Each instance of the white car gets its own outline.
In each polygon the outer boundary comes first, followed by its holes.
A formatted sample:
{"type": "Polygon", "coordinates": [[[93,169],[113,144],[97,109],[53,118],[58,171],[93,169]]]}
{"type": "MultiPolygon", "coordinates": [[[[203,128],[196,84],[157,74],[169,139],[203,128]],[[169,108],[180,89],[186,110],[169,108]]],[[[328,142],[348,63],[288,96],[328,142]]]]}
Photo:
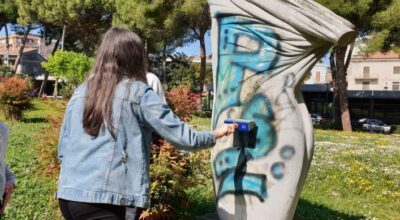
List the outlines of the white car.
{"type": "Polygon", "coordinates": [[[321,123],[322,119],[322,117],[318,114],[311,113],[310,115],[311,119],[313,125],[319,125],[321,123]]]}
{"type": "Polygon", "coordinates": [[[360,121],[358,122],[362,124],[362,129],[366,131],[383,133],[385,134],[389,134],[391,130],[391,126],[388,125],[377,119],[370,119],[364,118],[359,120],[360,121]]]}

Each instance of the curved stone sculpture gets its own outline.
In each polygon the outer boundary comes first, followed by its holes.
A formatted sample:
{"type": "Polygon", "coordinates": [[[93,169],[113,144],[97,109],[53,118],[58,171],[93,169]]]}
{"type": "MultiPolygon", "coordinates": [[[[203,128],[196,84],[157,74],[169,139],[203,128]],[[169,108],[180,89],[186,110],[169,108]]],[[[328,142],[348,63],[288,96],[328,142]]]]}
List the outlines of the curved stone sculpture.
{"type": "Polygon", "coordinates": [[[217,127],[227,119],[254,121],[256,125],[252,131],[247,133],[236,132],[233,136],[218,141],[212,153],[212,164],[216,197],[218,202],[218,214],[221,219],[293,219],[300,192],[304,183],[313,154],[313,130],[310,118],[299,89],[299,84],[307,71],[335,45],[346,45],[353,41],[356,35],[351,24],[327,9],[309,0],[209,0],[212,22],[212,39],[214,86],[213,128],[217,127]]]}

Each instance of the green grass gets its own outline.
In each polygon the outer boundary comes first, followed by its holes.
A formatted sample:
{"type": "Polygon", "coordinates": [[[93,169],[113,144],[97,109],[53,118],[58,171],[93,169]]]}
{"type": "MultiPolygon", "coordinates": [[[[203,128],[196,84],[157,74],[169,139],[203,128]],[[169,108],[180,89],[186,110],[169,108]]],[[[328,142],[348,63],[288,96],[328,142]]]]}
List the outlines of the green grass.
{"type": "Polygon", "coordinates": [[[196,130],[205,131],[210,131],[211,127],[211,120],[209,118],[199,117],[192,117],[191,121],[190,119],[190,123],[196,130]]]}
{"type": "MultiPolygon", "coordinates": [[[[399,219],[400,213],[400,134],[387,135],[362,132],[347,133],[339,131],[315,129],[315,145],[314,156],[307,180],[302,193],[296,213],[306,219],[399,219]]],[[[202,127],[210,127],[210,119],[194,118],[191,123],[200,123],[202,127]]]]}
{"type": "Polygon", "coordinates": [[[342,218],[346,219],[363,218],[396,219],[400,216],[400,150],[399,146],[400,140],[400,136],[396,135],[387,135],[356,132],[350,133],[337,131],[315,130],[315,149],[314,156],[305,187],[302,193],[298,212],[303,216],[313,219],[335,219],[342,218]]]}
{"type": "MultiPolygon", "coordinates": [[[[307,180],[303,190],[297,210],[297,214],[307,219],[397,219],[400,214],[400,135],[386,135],[355,132],[349,133],[316,129],[315,134],[315,146],[314,157],[307,180]]],[[[36,109],[27,113],[24,120],[20,122],[6,122],[11,131],[11,135],[7,152],[7,162],[10,168],[17,176],[17,187],[3,219],[33,219],[48,220],[60,218],[56,202],[53,197],[56,190],[57,168],[54,160],[56,149],[58,130],[53,124],[52,117],[62,117],[65,102],[49,102],[35,101],[36,109]]],[[[196,216],[215,211],[215,206],[211,178],[206,184],[187,189],[187,194],[190,199],[191,212],[196,216]]],[[[194,117],[191,124],[199,130],[210,130],[210,119],[194,117]]],[[[204,169],[210,172],[210,166],[204,169]]]]}
{"type": "Polygon", "coordinates": [[[1,219],[10,219],[14,220],[25,219],[36,219],[41,220],[54,219],[58,218],[56,202],[54,199],[57,178],[54,173],[51,175],[45,171],[43,165],[47,164],[41,160],[43,151],[46,147],[55,148],[56,144],[47,142],[48,136],[53,136],[58,134],[51,133],[53,127],[47,120],[48,115],[59,115],[63,113],[53,104],[49,105],[42,102],[34,101],[36,109],[27,113],[24,120],[20,122],[6,122],[10,129],[10,138],[8,145],[6,161],[9,167],[17,178],[16,187],[12,199],[7,208],[5,214],[1,219]],[[43,143],[49,143],[49,146],[43,146],[43,143]]]}

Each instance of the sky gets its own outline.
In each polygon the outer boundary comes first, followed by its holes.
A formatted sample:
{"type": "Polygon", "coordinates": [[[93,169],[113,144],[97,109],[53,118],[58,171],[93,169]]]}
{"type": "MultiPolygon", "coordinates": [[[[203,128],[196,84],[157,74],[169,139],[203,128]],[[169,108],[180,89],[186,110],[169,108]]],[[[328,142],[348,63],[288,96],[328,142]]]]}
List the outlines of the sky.
{"type": "MultiPolygon", "coordinates": [[[[200,46],[199,41],[195,41],[195,42],[183,46],[176,49],[176,52],[182,52],[186,54],[187,55],[195,56],[196,55],[200,55],[200,46]]],[[[211,40],[210,31],[205,37],[206,50],[206,54],[209,55],[211,55],[211,40]]]]}
{"type": "MultiPolygon", "coordinates": [[[[196,41],[195,42],[185,45],[182,47],[180,47],[176,48],[176,52],[182,52],[189,56],[196,56],[200,55],[200,48],[199,43],[200,42],[196,41]]],[[[207,55],[211,55],[212,51],[211,50],[211,35],[209,31],[205,36],[206,51],[207,55]]],[[[324,63],[329,65],[329,55],[327,54],[323,59],[323,61],[324,63]]],[[[4,36],[5,34],[4,27],[0,32],[0,36],[4,36]]],[[[39,30],[37,29],[38,30],[33,30],[31,33],[35,34],[39,34],[39,30]]],[[[11,28],[12,27],[8,26],[9,32],[11,32],[11,28]]]]}
{"type": "MultiPolygon", "coordinates": [[[[200,55],[200,48],[199,43],[200,42],[196,41],[195,42],[185,45],[182,47],[178,47],[176,50],[176,52],[182,52],[186,54],[191,56],[200,55]]],[[[207,55],[210,55],[211,53],[211,44],[210,33],[209,33],[205,35],[206,51],[207,55]]],[[[0,32],[0,36],[5,36],[5,31],[3,27],[0,32]]],[[[32,34],[39,34],[40,29],[36,29],[36,30],[31,31],[32,34]]],[[[9,24],[8,26],[8,30],[11,35],[12,33],[11,28],[9,24]]]]}

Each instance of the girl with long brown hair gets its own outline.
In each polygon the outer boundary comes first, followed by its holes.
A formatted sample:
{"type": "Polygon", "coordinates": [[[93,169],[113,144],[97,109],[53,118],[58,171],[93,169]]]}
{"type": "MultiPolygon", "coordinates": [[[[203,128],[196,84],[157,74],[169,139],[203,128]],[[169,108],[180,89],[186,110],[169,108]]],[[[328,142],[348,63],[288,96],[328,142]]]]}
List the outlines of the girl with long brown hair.
{"type": "Polygon", "coordinates": [[[212,147],[216,139],[231,134],[234,130],[234,125],[224,125],[212,132],[198,132],[192,129],[178,118],[174,114],[163,101],[146,85],[145,57],[143,44],[140,38],[133,32],[119,28],[111,28],[104,35],[96,54],[96,60],[88,78],[75,92],[68,104],[65,114],[60,134],[58,156],[61,162],[61,170],[56,198],[59,199],[59,203],[63,216],[67,219],[126,219],[130,216],[138,217],[142,208],[150,207],[149,176],[150,147],[151,135],[153,130],[162,136],[177,148],[188,150],[194,150],[212,147]]]}

